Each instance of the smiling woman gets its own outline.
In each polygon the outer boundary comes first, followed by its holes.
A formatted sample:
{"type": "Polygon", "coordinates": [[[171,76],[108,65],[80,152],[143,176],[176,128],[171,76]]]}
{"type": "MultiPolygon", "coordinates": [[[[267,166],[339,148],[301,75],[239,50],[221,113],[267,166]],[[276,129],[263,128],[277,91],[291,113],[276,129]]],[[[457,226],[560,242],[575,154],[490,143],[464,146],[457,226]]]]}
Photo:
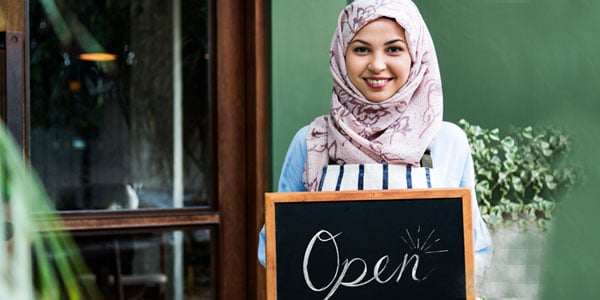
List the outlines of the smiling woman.
{"type": "MultiPolygon", "coordinates": [[[[473,163],[465,134],[456,125],[442,121],[443,97],[441,81],[437,58],[432,38],[416,5],[411,0],[385,0],[379,1],[357,0],[346,6],[339,15],[337,27],[331,42],[329,67],[333,78],[333,89],[329,114],[315,118],[311,124],[299,130],[289,146],[281,173],[278,192],[326,190],[324,183],[327,174],[342,169],[345,164],[349,168],[367,164],[378,165],[381,172],[374,176],[361,174],[362,181],[384,189],[388,189],[387,181],[376,183],[377,178],[387,178],[389,166],[400,166],[410,170],[430,170],[440,181],[430,187],[471,187],[476,260],[479,276],[490,261],[491,244],[487,228],[480,215],[473,189],[475,185],[473,163]],[[426,164],[430,157],[433,166],[426,164]]],[[[264,232],[260,232],[262,238],[259,250],[259,257],[264,264],[264,232]]],[[[339,171],[338,182],[343,182],[348,173],[339,171]]]]}
{"type": "Polygon", "coordinates": [[[386,18],[380,18],[366,25],[355,35],[346,52],[346,61],[348,76],[357,89],[370,101],[379,103],[390,98],[407,82],[412,63],[412,59],[409,52],[404,29],[394,21],[386,18]]]}

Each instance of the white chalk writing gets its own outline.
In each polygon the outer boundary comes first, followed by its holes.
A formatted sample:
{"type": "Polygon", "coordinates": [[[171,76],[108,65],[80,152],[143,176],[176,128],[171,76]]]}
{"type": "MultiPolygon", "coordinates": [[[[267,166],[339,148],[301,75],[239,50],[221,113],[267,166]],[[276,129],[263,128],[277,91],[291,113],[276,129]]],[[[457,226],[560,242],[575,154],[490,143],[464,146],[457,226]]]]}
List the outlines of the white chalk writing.
{"type": "MultiPolygon", "coordinates": [[[[306,284],[312,290],[316,292],[327,292],[325,300],[331,298],[341,286],[351,288],[363,286],[373,282],[380,284],[386,284],[390,282],[394,282],[398,283],[411,264],[410,275],[410,280],[419,282],[426,279],[434,270],[431,270],[422,276],[423,272],[419,272],[420,254],[439,253],[447,252],[447,250],[437,250],[427,251],[431,246],[439,241],[439,238],[431,245],[427,244],[434,232],[433,230],[421,245],[419,234],[420,234],[420,226],[417,235],[417,243],[415,244],[411,234],[406,230],[410,243],[408,243],[404,237],[400,238],[414,250],[421,250],[414,254],[405,253],[402,260],[391,273],[388,277],[383,277],[383,273],[388,267],[392,259],[390,255],[384,255],[379,258],[373,266],[372,272],[369,276],[369,267],[365,259],[358,257],[343,260],[340,265],[340,250],[336,240],[342,233],[333,234],[328,231],[323,229],[314,234],[306,247],[303,260],[303,273],[306,284]],[[311,280],[311,275],[309,269],[309,263],[313,250],[317,247],[332,247],[335,254],[335,267],[330,269],[331,279],[328,283],[318,286],[311,280]],[[346,278],[349,269],[352,265],[354,270],[358,269],[361,273],[354,278],[346,278]]],[[[318,272],[323,272],[322,267],[318,272]]]]}

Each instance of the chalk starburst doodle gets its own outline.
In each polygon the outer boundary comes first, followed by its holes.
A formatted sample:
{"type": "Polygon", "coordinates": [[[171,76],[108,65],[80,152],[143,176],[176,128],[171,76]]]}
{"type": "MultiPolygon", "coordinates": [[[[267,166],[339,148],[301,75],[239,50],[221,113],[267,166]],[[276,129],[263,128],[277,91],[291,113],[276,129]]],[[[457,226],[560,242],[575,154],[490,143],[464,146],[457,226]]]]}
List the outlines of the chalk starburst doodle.
{"type": "Polygon", "coordinates": [[[418,253],[423,254],[428,254],[447,253],[449,250],[439,248],[441,239],[437,237],[435,228],[431,230],[423,240],[424,234],[423,235],[420,224],[417,228],[416,232],[411,233],[407,227],[401,235],[400,239],[412,250],[418,253]]]}

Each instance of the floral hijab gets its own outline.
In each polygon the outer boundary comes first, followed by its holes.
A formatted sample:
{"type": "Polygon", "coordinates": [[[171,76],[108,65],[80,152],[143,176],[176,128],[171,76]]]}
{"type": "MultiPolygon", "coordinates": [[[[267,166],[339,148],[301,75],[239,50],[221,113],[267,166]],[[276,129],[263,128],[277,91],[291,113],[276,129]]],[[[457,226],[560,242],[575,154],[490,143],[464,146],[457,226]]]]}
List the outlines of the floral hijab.
{"type": "Polygon", "coordinates": [[[357,0],[346,7],[340,14],[337,27],[331,43],[330,56],[330,68],[334,82],[329,115],[319,117],[312,122],[307,137],[307,160],[304,168],[303,181],[309,191],[316,190],[324,167],[331,162],[338,164],[376,163],[420,166],[419,162],[425,150],[431,143],[442,123],[443,98],[438,63],[432,38],[415,4],[409,0],[357,0]],[[392,18],[405,30],[408,46],[413,62],[407,82],[391,98],[379,103],[369,102],[349,79],[346,68],[345,56],[346,50],[353,37],[363,26],[380,17],[392,18]]]}

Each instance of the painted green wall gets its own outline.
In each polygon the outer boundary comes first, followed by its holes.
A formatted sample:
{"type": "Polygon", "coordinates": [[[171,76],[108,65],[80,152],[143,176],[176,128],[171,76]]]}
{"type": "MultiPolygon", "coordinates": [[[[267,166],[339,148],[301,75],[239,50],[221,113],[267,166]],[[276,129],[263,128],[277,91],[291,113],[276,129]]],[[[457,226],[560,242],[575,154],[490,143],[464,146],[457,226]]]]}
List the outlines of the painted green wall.
{"type": "Polygon", "coordinates": [[[271,62],[271,126],[271,175],[272,189],[276,188],[282,163],[290,141],[299,129],[310,122],[314,117],[327,113],[332,85],[328,61],[329,46],[339,12],[346,4],[345,0],[314,0],[306,1],[272,0],[271,5],[271,51],[272,55],[271,62]]]}
{"type": "Polygon", "coordinates": [[[418,2],[434,38],[440,62],[445,98],[445,115],[447,120],[454,121],[463,117],[474,123],[503,128],[510,124],[553,123],[545,113],[566,105],[566,100],[573,96],[572,86],[577,83],[578,66],[577,57],[577,45],[572,42],[574,37],[570,35],[572,19],[578,17],[578,9],[572,7],[572,0],[470,0],[448,1],[424,0],[418,2]]]}
{"type": "MultiPolygon", "coordinates": [[[[561,205],[551,242],[542,299],[597,299],[600,294],[600,285],[595,283],[600,277],[600,238],[597,232],[600,227],[600,184],[600,169],[598,161],[600,142],[600,1],[594,0],[416,0],[434,38],[440,62],[445,100],[445,119],[455,122],[463,117],[474,124],[506,130],[513,125],[552,125],[568,132],[574,142],[571,160],[580,165],[585,174],[583,182],[561,205]]],[[[289,142],[296,131],[316,116],[327,112],[331,85],[327,59],[328,47],[339,11],[347,1],[317,0],[302,1],[272,0],[272,109],[271,152],[272,187],[276,186],[283,158],[289,142]]]]}

